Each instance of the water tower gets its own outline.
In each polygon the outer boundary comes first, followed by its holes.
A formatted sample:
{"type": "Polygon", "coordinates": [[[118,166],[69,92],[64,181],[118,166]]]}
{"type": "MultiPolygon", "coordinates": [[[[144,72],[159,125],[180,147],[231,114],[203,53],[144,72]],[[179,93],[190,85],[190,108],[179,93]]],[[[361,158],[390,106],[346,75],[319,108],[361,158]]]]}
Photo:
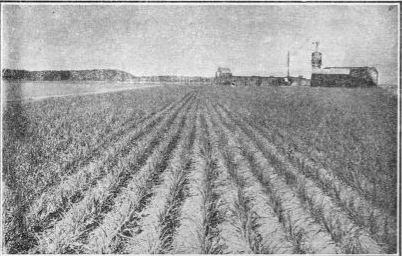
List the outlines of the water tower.
{"type": "Polygon", "coordinates": [[[312,54],[312,58],[311,63],[312,61],[312,67],[313,71],[319,69],[321,69],[322,63],[322,53],[318,51],[319,42],[317,41],[312,43],[315,44],[315,50],[312,54]]]}

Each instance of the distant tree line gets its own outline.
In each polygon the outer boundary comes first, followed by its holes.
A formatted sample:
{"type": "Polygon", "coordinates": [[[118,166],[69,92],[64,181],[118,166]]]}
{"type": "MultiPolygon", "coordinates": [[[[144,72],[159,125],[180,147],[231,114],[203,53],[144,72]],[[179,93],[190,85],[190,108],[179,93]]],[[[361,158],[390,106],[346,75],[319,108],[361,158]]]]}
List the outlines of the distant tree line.
{"type": "Polygon", "coordinates": [[[66,80],[75,81],[125,81],[134,80],[136,77],[128,73],[123,71],[106,69],[84,70],[55,70],[33,71],[20,70],[10,69],[3,69],[3,79],[10,80],[37,81],[62,81],[66,80]]]}
{"type": "Polygon", "coordinates": [[[212,82],[214,78],[195,76],[173,76],[166,75],[162,76],[143,76],[135,78],[140,81],[149,82],[184,82],[182,83],[191,82],[212,82]]]}
{"type": "Polygon", "coordinates": [[[10,69],[3,69],[3,79],[9,80],[32,81],[122,81],[145,82],[181,82],[185,83],[200,82],[211,82],[212,78],[196,76],[172,76],[168,75],[160,76],[142,76],[136,77],[129,73],[119,70],[105,69],[83,70],[55,70],[33,71],[10,69]]]}

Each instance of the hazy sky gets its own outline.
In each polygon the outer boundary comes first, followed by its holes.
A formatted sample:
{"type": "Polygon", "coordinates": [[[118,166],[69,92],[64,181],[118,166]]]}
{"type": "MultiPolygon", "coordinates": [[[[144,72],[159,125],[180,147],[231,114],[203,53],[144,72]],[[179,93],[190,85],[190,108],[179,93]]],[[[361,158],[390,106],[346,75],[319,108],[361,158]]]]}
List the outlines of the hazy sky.
{"type": "Polygon", "coordinates": [[[286,56],[289,49],[291,58],[291,75],[310,75],[311,69],[310,59],[314,41],[320,41],[320,50],[323,54],[323,66],[376,66],[380,73],[380,83],[395,82],[397,78],[398,44],[398,7],[393,8],[388,5],[212,5],[166,5],[6,5],[3,10],[4,56],[3,67],[33,70],[56,69],[83,69],[106,68],[120,69],[136,75],[160,75],[164,74],[213,76],[217,66],[229,67],[235,75],[286,75],[286,56]]]}

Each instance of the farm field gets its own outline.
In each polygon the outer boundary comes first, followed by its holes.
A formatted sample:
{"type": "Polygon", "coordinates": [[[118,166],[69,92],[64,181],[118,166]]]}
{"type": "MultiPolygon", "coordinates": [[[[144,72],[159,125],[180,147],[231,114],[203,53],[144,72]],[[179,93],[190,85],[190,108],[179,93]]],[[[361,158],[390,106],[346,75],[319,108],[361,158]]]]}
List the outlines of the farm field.
{"type": "Polygon", "coordinates": [[[3,229],[5,250],[10,253],[98,254],[153,253],[200,253],[324,254],[343,253],[374,254],[397,253],[397,97],[379,88],[362,89],[290,87],[252,88],[165,86],[141,90],[51,99],[33,102],[11,102],[4,108],[3,167],[4,194],[3,229]]]}
{"type": "Polygon", "coordinates": [[[115,82],[93,81],[82,82],[60,81],[11,81],[3,80],[4,96],[3,100],[13,101],[20,100],[40,100],[53,97],[73,96],[105,93],[136,89],[159,86],[162,84],[154,82],[143,83],[135,82],[115,82]]]}

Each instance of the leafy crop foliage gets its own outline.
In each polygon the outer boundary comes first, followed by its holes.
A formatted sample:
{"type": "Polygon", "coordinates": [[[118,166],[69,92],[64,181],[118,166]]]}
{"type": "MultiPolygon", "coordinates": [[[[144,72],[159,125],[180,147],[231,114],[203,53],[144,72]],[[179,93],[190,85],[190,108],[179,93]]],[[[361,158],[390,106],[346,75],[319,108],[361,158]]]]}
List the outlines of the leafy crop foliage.
{"type": "Polygon", "coordinates": [[[397,150],[397,100],[395,96],[379,88],[366,89],[279,87],[264,88],[254,87],[165,86],[156,88],[97,95],[68,97],[32,102],[7,102],[4,111],[3,179],[5,183],[3,227],[6,251],[10,253],[263,253],[349,253],[376,254],[396,252],[397,150]]]}
{"type": "Polygon", "coordinates": [[[279,144],[286,145],[283,150],[290,154],[294,151],[306,152],[315,160],[327,168],[333,169],[342,181],[361,191],[365,196],[376,204],[390,209],[395,216],[396,212],[396,182],[397,174],[396,170],[397,146],[397,98],[379,88],[363,89],[323,88],[261,88],[238,88],[232,93],[228,94],[223,90],[216,90],[208,94],[208,97],[215,97],[228,106],[235,113],[242,113],[250,123],[266,127],[272,132],[271,139],[279,144]],[[369,182],[373,182],[373,186],[363,183],[362,177],[369,182]]]}
{"type": "Polygon", "coordinates": [[[5,104],[3,122],[3,179],[6,185],[5,196],[5,229],[6,243],[10,243],[10,248],[14,248],[18,251],[29,245],[25,242],[18,242],[27,239],[27,224],[24,216],[33,200],[76,170],[78,162],[89,162],[92,156],[97,153],[97,149],[107,146],[102,144],[116,131],[125,127],[129,128],[139,122],[145,117],[161,109],[186,93],[189,89],[182,87],[168,87],[151,90],[138,90],[131,92],[118,92],[118,93],[48,99],[42,101],[24,102],[12,102],[5,104]]]}

